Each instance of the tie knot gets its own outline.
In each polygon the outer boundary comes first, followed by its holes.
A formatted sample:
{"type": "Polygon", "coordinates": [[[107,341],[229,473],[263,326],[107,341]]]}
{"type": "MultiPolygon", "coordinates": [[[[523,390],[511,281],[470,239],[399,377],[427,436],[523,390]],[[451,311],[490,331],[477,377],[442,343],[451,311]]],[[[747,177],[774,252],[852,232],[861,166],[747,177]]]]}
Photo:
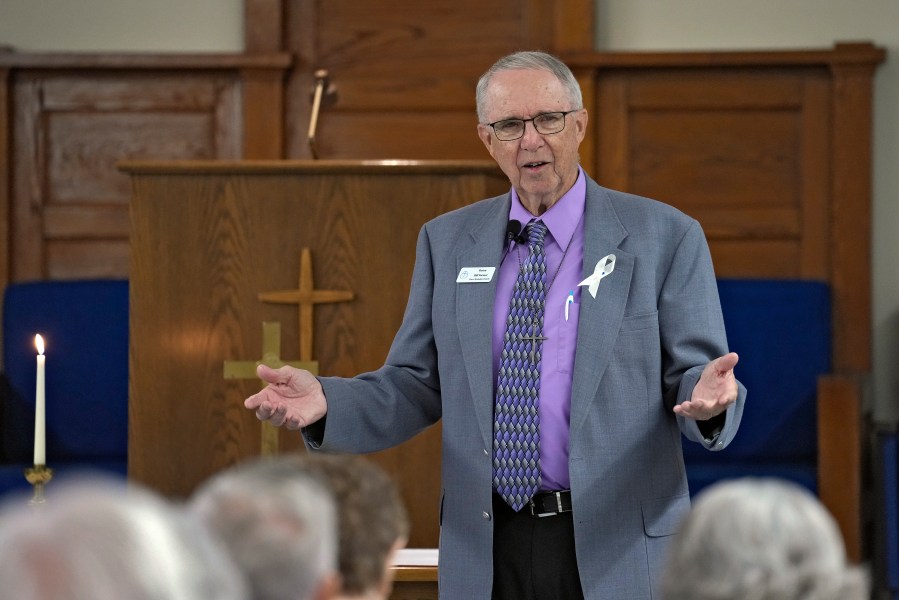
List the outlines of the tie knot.
{"type": "Polygon", "coordinates": [[[528,240],[529,245],[534,246],[543,246],[545,236],[548,230],[545,224],[541,221],[537,220],[538,221],[532,221],[528,223],[525,230],[528,240]]]}

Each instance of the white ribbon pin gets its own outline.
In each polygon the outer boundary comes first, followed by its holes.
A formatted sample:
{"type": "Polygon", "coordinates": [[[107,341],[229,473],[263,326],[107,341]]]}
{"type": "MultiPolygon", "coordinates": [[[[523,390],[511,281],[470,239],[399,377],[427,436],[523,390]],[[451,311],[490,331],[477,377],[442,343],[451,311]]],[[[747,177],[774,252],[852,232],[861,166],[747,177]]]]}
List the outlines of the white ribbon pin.
{"type": "Polygon", "coordinates": [[[589,293],[595,300],[600,280],[612,273],[614,269],[616,258],[613,253],[604,257],[597,262],[593,274],[578,284],[578,286],[588,286],[589,293]]]}

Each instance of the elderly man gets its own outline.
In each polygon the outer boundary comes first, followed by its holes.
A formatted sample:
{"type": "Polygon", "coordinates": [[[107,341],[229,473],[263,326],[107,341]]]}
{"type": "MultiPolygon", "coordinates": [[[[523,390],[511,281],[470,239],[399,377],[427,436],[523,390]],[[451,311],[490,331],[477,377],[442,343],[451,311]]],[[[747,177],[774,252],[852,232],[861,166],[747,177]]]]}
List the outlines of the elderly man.
{"type": "Polygon", "coordinates": [[[659,597],[658,582],[666,541],[690,506],[679,433],[713,451],[727,446],[738,427],[746,392],[732,374],[738,356],[728,353],[711,259],[701,226],[694,220],[665,204],[600,187],[579,167],[578,148],[587,131],[588,118],[575,77],[561,61],[541,52],[522,52],[500,59],[481,78],[477,87],[478,135],[512,184],[511,192],[441,216],[422,227],[407,310],[383,368],[351,379],[319,378],[292,368],[257,370],[269,386],[244,402],[261,419],[302,431],[310,447],[363,453],[399,444],[441,418],[443,423],[439,588],[445,598],[638,600],[659,597]]]}

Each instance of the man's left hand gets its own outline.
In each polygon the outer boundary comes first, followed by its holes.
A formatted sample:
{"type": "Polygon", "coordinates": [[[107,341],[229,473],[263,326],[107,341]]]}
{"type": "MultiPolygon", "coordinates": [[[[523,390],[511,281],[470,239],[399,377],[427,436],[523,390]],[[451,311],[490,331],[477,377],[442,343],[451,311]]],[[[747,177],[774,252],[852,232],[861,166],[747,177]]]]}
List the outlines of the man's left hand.
{"type": "Polygon", "coordinates": [[[674,407],[674,411],[677,415],[698,420],[707,420],[720,414],[736,401],[738,393],[737,385],[733,370],[738,361],[738,355],[732,352],[711,361],[707,364],[693,390],[691,399],[674,407]]]}

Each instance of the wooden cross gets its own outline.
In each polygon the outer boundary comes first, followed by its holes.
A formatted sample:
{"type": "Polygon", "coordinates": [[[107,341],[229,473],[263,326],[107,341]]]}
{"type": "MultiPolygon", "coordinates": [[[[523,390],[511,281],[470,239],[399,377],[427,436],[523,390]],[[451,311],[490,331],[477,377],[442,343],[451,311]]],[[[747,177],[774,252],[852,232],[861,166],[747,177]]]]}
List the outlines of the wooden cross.
{"type": "Polygon", "coordinates": [[[314,290],[311,251],[307,248],[303,248],[301,255],[298,289],[259,293],[258,298],[264,302],[283,304],[297,304],[299,308],[299,327],[300,361],[312,361],[313,345],[313,308],[314,304],[343,302],[352,300],[354,296],[353,292],[334,290],[314,290]]]}
{"type": "MultiPolygon", "coordinates": [[[[224,361],[224,379],[258,379],[256,372],[257,365],[262,364],[276,369],[282,366],[288,365],[307,370],[317,375],[318,365],[315,361],[282,361],[280,357],[281,331],[280,322],[263,322],[263,355],[260,361],[224,361]]],[[[262,422],[262,431],[261,454],[265,456],[272,456],[278,454],[278,429],[267,422],[262,422]]]]}

